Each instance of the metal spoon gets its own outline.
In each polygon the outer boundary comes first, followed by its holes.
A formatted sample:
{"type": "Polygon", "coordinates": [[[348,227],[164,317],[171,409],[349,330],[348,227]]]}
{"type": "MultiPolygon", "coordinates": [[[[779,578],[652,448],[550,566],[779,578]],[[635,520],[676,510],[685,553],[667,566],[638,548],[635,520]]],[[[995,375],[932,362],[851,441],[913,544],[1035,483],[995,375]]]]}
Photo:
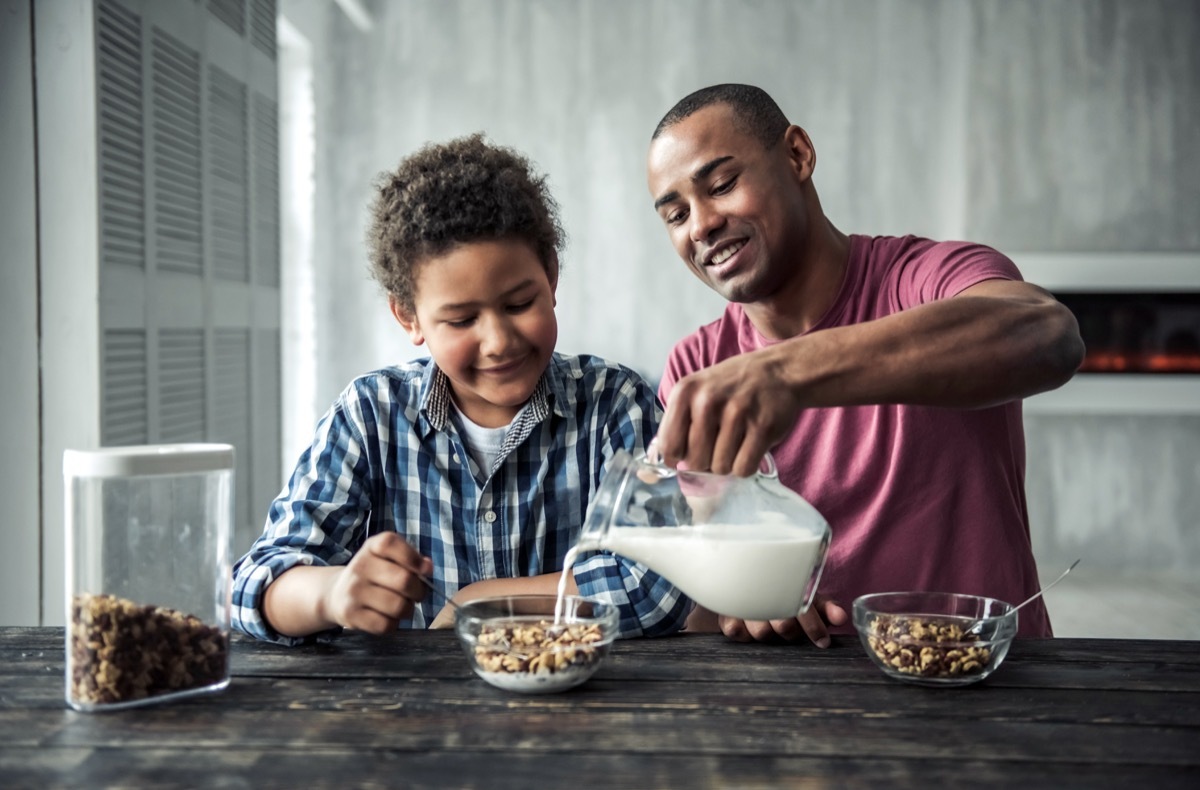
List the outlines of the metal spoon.
{"type": "MultiPolygon", "coordinates": [[[[1054,586],[1066,576],[1078,565],[1081,560],[1077,558],[1062,574],[1049,584],[1044,586],[1037,592],[1013,608],[1009,614],[1014,613],[1041,596],[1048,590],[1054,586]]],[[[977,632],[982,627],[983,619],[976,619],[969,624],[969,626],[963,629],[965,635],[977,632]]]]}

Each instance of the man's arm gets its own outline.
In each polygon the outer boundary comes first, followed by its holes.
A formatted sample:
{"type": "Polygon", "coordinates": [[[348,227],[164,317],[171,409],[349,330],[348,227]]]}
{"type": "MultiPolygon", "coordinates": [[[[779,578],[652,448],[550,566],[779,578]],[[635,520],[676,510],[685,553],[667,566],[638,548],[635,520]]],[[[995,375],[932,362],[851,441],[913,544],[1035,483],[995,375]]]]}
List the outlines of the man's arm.
{"type": "Polygon", "coordinates": [[[1072,313],[1042,288],[1016,280],[987,280],[966,289],[954,297],[921,305],[877,320],[815,332],[727,360],[681,379],[672,390],[657,441],[666,462],[720,473],[753,474],[765,452],[789,432],[802,408],[897,403],[960,408],[982,408],[1053,389],[1068,381],[1082,362],[1084,347],[1072,313]]]}

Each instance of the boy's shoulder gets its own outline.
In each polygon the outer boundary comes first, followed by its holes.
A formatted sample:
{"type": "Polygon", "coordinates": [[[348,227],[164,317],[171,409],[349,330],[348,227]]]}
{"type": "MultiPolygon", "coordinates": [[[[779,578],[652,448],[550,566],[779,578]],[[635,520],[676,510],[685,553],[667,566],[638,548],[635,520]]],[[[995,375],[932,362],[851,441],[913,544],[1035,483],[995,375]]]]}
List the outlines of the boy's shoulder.
{"type": "Polygon", "coordinates": [[[555,352],[548,367],[551,391],[558,397],[566,399],[567,405],[581,401],[610,401],[619,396],[635,395],[643,390],[653,393],[653,388],[638,372],[624,365],[598,356],[587,354],[574,355],[555,352]]]}
{"type": "Polygon", "coordinates": [[[339,398],[343,404],[368,402],[394,407],[418,407],[421,401],[423,389],[431,372],[432,360],[427,357],[378,369],[357,376],[344,389],[339,398]]]}

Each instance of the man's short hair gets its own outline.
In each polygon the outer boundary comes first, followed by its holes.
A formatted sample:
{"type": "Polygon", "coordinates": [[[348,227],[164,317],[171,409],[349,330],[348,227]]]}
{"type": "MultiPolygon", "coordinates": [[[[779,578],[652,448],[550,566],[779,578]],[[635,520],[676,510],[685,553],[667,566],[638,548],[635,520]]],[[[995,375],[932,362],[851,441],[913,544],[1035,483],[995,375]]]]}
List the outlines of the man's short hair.
{"type": "Polygon", "coordinates": [[[732,108],[741,131],[759,140],[767,149],[781,139],[789,124],[785,115],[773,99],[764,90],[751,85],[727,83],[706,87],[687,95],[673,106],[657,125],[651,139],[656,139],[668,128],[682,121],[701,109],[716,104],[726,104],[732,108]]]}

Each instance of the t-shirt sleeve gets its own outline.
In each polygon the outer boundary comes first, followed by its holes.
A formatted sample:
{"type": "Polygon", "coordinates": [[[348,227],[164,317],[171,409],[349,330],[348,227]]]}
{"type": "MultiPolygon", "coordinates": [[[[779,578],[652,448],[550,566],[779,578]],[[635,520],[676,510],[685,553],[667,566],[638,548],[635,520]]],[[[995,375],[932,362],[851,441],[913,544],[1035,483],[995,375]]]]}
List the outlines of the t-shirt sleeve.
{"type": "Polygon", "coordinates": [[[1021,281],[1022,277],[1016,266],[1007,256],[988,246],[969,242],[939,242],[905,256],[894,271],[895,294],[900,309],[907,309],[922,304],[955,296],[964,290],[983,281],[997,279],[1021,281]]]}
{"type": "Polygon", "coordinates": [[[679,380],[690,374],[707,366],[703,361],[699,333],[687,337],[677,343],[672,349],[665,364],[664,371],[657,390],[658,399],[665,409],[671,391],[679,380]]]}

